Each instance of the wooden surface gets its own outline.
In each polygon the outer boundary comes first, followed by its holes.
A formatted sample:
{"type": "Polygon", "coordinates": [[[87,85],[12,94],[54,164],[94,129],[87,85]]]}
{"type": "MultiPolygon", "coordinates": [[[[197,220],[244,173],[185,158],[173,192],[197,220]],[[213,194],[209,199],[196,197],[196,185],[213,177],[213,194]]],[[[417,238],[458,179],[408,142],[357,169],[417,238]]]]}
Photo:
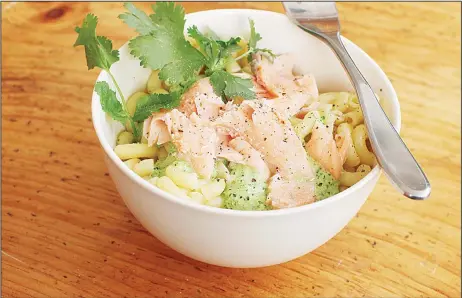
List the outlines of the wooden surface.
{"type": "MultiPolygon", "coordinates": [[[[87,72],[82,48],[72,48],[76,35],[73,30],[89,11],[100,17],[99,33],[113,38],[116,49],[134,34],[115,17],[123,10],[121,3],[82,3],[2,3],[2,16],[2,293],[4,297],[139,297],[143,296],[188,297],[284,297],[329,296],[460,297],[461,244],[460,147],[461,70],[460,65],[460,3],[338,3],[343,26],[343,34],[370,54],[391,78],[401,101],[403,123],[402,136],[432,181],[433,194],[427,202],[412,201],[398,196],[384,176],[358,215],[334,238],[310,254],[289,263],[268,268],[239,270],[210,266],[187,258],[163,245],[139,224],[124,205],[108,175],[90,117],[90,98],[98,70],[87,72]]],[[[187,12],[216,8],[240,7],[282,11],[281,3],[186,3],[187,12]]]]}

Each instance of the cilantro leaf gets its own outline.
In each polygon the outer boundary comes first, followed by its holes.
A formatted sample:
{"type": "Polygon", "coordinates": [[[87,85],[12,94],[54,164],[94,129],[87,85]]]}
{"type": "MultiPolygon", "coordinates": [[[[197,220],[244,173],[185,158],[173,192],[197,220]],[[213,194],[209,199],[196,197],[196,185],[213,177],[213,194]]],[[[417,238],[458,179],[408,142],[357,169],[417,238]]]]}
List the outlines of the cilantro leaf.
{"type": "Polygon", "coordinates": [[[118,101],[116,93],[110,89],[107,82],[98,82],[95,86],[95,90],[100,97],[100,101],[103,111],[115,120],[124,124],[128,122],[132,128],[136,140],[140,137],[139,129],[129,114],[125,103],[125,99],[116,80],[110,71],[110,67],[119,60],[119,52],[112,49],[112,41],[105,37],[96,35],[96,28],[98,21],[97,17],[92,14],[87,14],[81,27],[76,27],[75,31],[79,34],[73,47],[82,45],[85,49],[88,70],[98,67],[107,71],[113,82],[121,98],[121,102],[118,101]]]}
{"type": "Polygon", "coordinates": [[[88,70],[98,67],[108,71],[112,64],[119,60],[119,54],[117,50],[112,50],[112,42],[105,37],[96,35],[96,26],[98,21],[97,17],[92,14],[88,14],[85,18],[81,27],[76,27],[75,30],[78,34],[77,39],[73,47],[81,45],[84,46],[86,57],[88,70]]]}
{"type": "Polygon", "coordinates": [[[217,40],[217,43],[221,46],[222,50],[222,56],[224,57],[229,56],[234,52],[238,51],[242,49],[238,44],[240,42],[241,38],[239,37],[233,38],[235,37],[231,38],[227,41],[217,40]]]}
{"type": "Polygon", "coordinates": [[[260,34],[256,32],[255,28],[255,24],[253,20],[249,18],[250,30],[250,35],[248,43],[248,46],[249,50],[244,54],[240,56],[238,60],[243,57],[247,56],[248,61],[250,62],[252,58],[252,54],[259,52],[261,52],[266,55],[273,60],[276,56],[270,49],[264,48],[257,48],[257,44],[262,38],[260,34]]]}
{"type": "Polygon", "coordinates": [[[155,14],[149,16],[155,24],[161,24],[171,32],[184,37],[183,33],[185,24],[185,14],[184,9],[181,5],[177,5],[173,2],[158,2],[152,6],[153,11],[155,11],[155,14]]]}
{"type": "Polygon", "coordinates": [[[133,120],[138,122],[143,121],[151,115],[152,113],[160,111],[162,109],[172,109],[178,106],[180,102],[181,97],[179,93],[175,92],[174,93],[164,94],[152,94],[146,95],[140,98],[137,103],[135,113],[133,117],[133,120]]]}
{"type": "Polygon", "coordinates": [[[138,9],[131,3],[125,3],[124,6],[129,12],[119,15],[119,19],[123,20],[127,25],[135,29],[139,34],[146,35],[156,29],[150,17],[147,16],[143,11],[138,9]]]}
{"type": "Polygon", "coordinates": [[[96,82],[95,89],[96,93],[99,95],[102,108],[104,112],[108,114],[111,118],[124,124],[125,122],[130,116],[124,109],[122,105],[118,100],[116,94],[109,86],[107,82],[103,81],[96,82]]]}
{"type": "Polygon", "coordinates": [[[216,64],[220,61],[220,47],[216,40],[211,39],[207,37],[200,32],[196,26],[193,26],[187,29],[187,30],[190,37],[196,40],[198,44],[206,59],[205,63],[208,69],[212,70],[212,71],[216,68],[216,64]]]}
{"type": "Polygon", "coordinates": [[[209,37],[201,33],[196,26],[191,26],[193,27],[188,28],[188,34],[191,38],[195,39],[199,46],[206,59],[205,63],[208,69],[209,74],[210,73],[217,70],[223,69],[225,65],[227,59],[232,53],[241,49],[241,48],[238,44],[241,38],[231,38],[230,40],[226,41],[219,40],[214,37],[209,37]]]}
{"type": "Polygon", "coordinates": [[[210,81],[213,87],[215,92],[219,95],[225,96],[228,98],[233,98],[238,96],[248,100],[255,98],[255,93],[251,89],[253,86],[251,80],[239,78],[223,70],[219,70],[214,72],[210,77],[210,81]]]}
{"type": "Polygon", "coordinates": [[[255,28],[255,24],[253,20],[251,19],[249,19],[250,27],[250,36],[249,38],[248,45],[250,49],[255,49],[258,41],[260,41],[262,38],[260,34],[256,32],[255,28]]]}
{"type": "Polygon", "coordinates": [[[159,78],[166,81],[169,85],[174,85],[187,80],[198,72],[205,63],[205,59],[203,55],[190,44],[185,38],[183,33],[185,21],[183,8],[172,3],[158,2],[153,8],[157,12],[150,16],[152,23],[152,28],[147,35],[142,35],[137,37],[129,42],[129,46],[132,55],[140,59],[142,66],[151,68],[155,70],[160,69],[159,78]]]}

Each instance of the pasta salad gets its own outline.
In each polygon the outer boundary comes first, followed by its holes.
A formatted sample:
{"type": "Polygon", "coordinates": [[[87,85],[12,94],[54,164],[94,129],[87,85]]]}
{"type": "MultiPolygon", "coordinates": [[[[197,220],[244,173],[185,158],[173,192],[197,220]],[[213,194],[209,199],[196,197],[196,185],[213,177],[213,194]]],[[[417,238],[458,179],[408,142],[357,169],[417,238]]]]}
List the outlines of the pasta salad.
{"type": "Polygon", "coordinates": [[[195,26],[187,28],[185,36],[185,17],[183,8],[170,2],[161,2],[153,6],[154,14],[148,15],[130,3],[125,4],[127,12],[118,17],[139,34],[129,42],[130,53],[140,60],[140,65],[153,70],[144,88],[134,93],[126,101],[110,70],[111,65],[119,60],[118,51],[112,49],[112,42],[105,37],[96,35],[97,18],[91,14],[87,15],[81,27],[77,27],[78,38],[74,46],[84,45],[88,68],[98,67],[108,72],[117,90],[112,90],[106,82],[96,82],[95,91],[99,95],[103,111],[114,120],[122,123],[125,129],[118,134],[114,151],[129,169],[153,185],[180,198],[205,205],[236,210],[267,210],[296,207],[328,198],[353,185],[368,174],[376,164],[376,158],[370,146],[357,96],[349,92],[332,92],[319,94],[315,78],[311,75],[294,73],[295,58],[288,53],[274,54],[271,50],[257,46],[261,36],[256,32],[253,20],[249,20],[250,30],[248,38],[238,37],[223,40],[212,31],[202,32],[195,26]]]}

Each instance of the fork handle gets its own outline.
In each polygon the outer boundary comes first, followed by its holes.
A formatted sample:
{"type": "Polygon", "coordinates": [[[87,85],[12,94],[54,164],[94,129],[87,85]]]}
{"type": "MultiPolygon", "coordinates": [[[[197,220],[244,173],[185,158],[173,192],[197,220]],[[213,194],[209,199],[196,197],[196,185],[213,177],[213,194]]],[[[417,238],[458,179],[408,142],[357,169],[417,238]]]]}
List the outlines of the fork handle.
{"type": "Polygon", "coordinates": [[[364,117],[364,122],[367,128],[369,139],[375,154],[378,162],[393,185],[403,194],[411,199],[422,200],[426,198],[430,195],[431,189],[430,184],[424,173],[396,131],[381,107],[372,89],[363,76],[351,58],[342,42],[339,34],[328,35],[322,36],[335,52],[345,69],[348,73],[351,81],[355,88],[364,117]]]}

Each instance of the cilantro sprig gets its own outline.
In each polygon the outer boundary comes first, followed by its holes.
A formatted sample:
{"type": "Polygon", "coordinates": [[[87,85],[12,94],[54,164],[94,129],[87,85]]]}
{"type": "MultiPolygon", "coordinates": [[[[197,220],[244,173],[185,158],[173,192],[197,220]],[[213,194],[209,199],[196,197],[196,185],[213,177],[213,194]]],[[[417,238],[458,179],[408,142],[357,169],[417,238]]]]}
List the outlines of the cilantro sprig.
{"type": "Polygon", "coordinates": [[[205,63],[205,57],[187,41],[184,36],[185,14],[182,7],[171,2],[159,2],[152,6],[155,13],[148,16],[142,11],[138,9],[131,3],[126,3],[125,6],[128,12],[119,16],[125,23],[136,30],[140,35],[129,42],[129,46],[132,55],[140,59],[140,66],[149,67],[155,70],[160,69],[159,78],[171,85],[177,85],[196,75],[205,63]]]}
{"type": "Polygon", "coordinates": [[[268,56],[272,59],[273,59],[277,56],[269,49],[265,48],[257,48],[257,44],[262,38],[260,34],[256,32],[255,27],[254,21],[251,19],[249,19],[250,29],[250,35],[248,43],[248,51],[247,51],[235,59],[237,61],[247,56],[249,62],[252,58],[252,54],[254,54],[258,52],[262,52],[268,56]]]}
{"type": "MultiPolygon", "coordinates": [[[[170,2],[160,2],[151,7],[155,14],[148,15],[130,3],[125,4],[126,12],[118,17],[138,32],[139,36],[130,41],[129,45],[132,55],[140,59],[142,66],[151,68],[159,71],[159,78],[174,86],[182,85],[193,78],[197,78],[197,74],[202,70],[209,77],[216,93],[226,100],[239,95],[245,99],[255,99],[255,94],[251,89],[253,85],[250,80],[236,77],[224,71],[226,64],[230,62],[233,53],[242,49],[238,44],[241,38],[231,38],[227,41],[219,40],[215,34],[205,35],[195,26],[189,27],[187,31],[189,36],[197,42],[200,50],[195,49],[186,39],[184,35],[185,27],[185,13],[182,7],[170,2]]],[[[251,51],[256,51],[256,44],[261,38],[251,22],[251,36],[249,43],[251,51]]]]}
{"type": "Polygon", "coordinates": [[[170,94],[151,94],[144,96],[138,100],[133,118],[128,111],[125,99],[110,69],[113,64],[119,60],[119,52],[112,49],[112,41],[105,37],[96,35],[97,17],[92,14],[86,16],[81,27],[75,29],[78,35],[74,46],[84,46],[88,69],[98,67],[104,70],[109,74],[116,89],[117,93],[110,88],[107,82],[98,82],[94,87],[99,96],[103,110],[115,120],[125,124],[129,123],[136,139],[140,139],[140,123],[154,112],[173,109],[179,105],[183,94],[187,90],[201,77],[199,73],[209,77],[215,92],[223,97],[224,101],[238,96],[247,99],[254,99],[255,95],[252,89],[253,85],[251,80],[237,77],[225,71],[227,63],[233,60],[237,61],[247,56],[250,61],[252,54],[260,51],[274,57],[270,50],[257,48],[257,42],[262,38],[255,30],[254,22],[250,19],[250,36],[248,44],[249,50],[235,59],[232,54],[242,49],[239,45],[240,38],[231,38],[227,41],[221,40],[212,32],[207,35],[201,33],[197,27],[193,26],[187,29],[188,35],[197,42],[200,50],[196,49],[185,37],[185,13],[183,7],[170,2],[160,2],[152,6],[154,13],[150,15],[135,7],[131,2],[124,5],[128,11],[118,16],[121,20],[136,31],[139,35],[128,42],[131,54],[140,60],[140,65],[155,70],[159,70],[159,78],[167,84],[170,90],[170,94]]]}
{"type": "Polygon", "coordinates": [[[125,124],[127,120],[131,126],[136,140],[140,137],[139,129],[129,113],[126,104],[125,99],[116,80],[110,70],[110,68],[115,62],[119,61],[119,52],[112,49],[112,41],[105,37],[96,35],[96,28],[98,21],[97,17],[92,14],[88,14],[85,18],[81,27],[76,27],[75,30],[78,34],[78,36],[74,46],[84,46],[88,69],[90,70],[96,67],[103,69],[109,74],[117,90],[121,100],[119,101],[115,92],[111,90],[107,82],[102,81],[95,84],[95,90],[100,97],[100,100],[103,111],[115,120],[125,124]]]}

